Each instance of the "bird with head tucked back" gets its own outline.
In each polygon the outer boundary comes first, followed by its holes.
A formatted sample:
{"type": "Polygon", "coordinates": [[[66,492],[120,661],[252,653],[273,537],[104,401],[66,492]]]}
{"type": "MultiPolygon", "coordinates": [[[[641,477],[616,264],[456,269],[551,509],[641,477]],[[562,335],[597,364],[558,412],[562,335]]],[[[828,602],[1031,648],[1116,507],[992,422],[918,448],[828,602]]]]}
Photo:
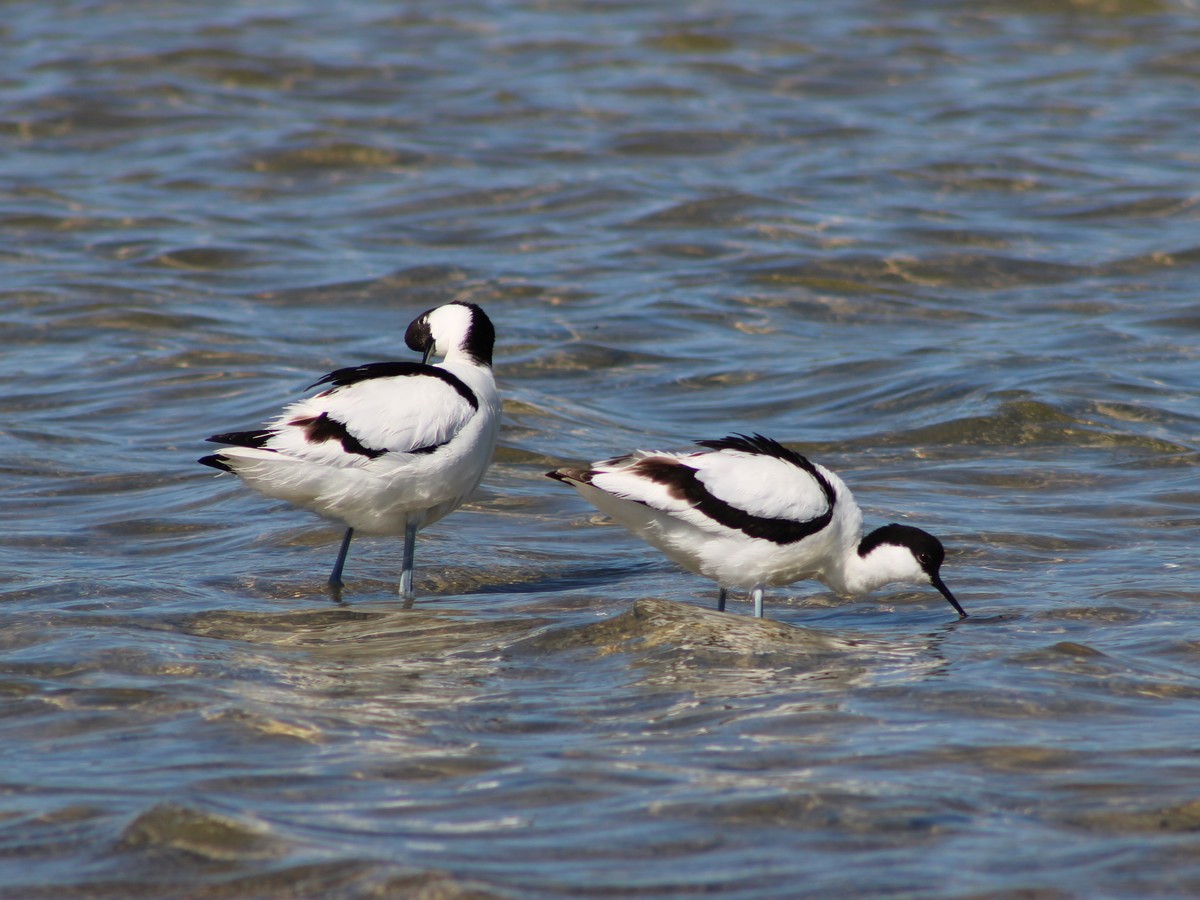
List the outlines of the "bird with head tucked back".
{"type": "Polygon", "coordinates": [[[326,386],[317,394],[292,404],[260,430],[215,434],[207,440],[225,446],[198,461],[241,478],[250,488],[343,523],[347,527],[328,585],[340,600],[343,567],[354,532],[405,536],[400,594],[411,598],[416,533],[459,507],[480,482],[491,461],[499,427],[502,406],[491,367],[496,330],[479,305],[456,301],[424,312],[410,323],[404,338],[408,347],[423,354],[422,361],[380,362],[340,369],[320,378],[312,387],[326,386]],[[443,358],[439,364],[428,363],[433,356],[443,358]]]}
{"type": "Polygon", "coordinates": [[[728,588],[750,590],[757,618],[762,616],[763,588],[814,578],[843,595],[861,595],[889,583],[931,584],[964,619],[967,614],[939,576],[945,552],[938,538],[913,526],[889,524],[861,537],[862,514],[848,488],[836,474],[772,440],[756,434],[695,442],[705,450],[688,453],[638,451],[581,468],[565,467],[546,474],[575,488],[585,499],[689,571],[711,578],[719,585],[718,608],[724,611],[728,588]]]}

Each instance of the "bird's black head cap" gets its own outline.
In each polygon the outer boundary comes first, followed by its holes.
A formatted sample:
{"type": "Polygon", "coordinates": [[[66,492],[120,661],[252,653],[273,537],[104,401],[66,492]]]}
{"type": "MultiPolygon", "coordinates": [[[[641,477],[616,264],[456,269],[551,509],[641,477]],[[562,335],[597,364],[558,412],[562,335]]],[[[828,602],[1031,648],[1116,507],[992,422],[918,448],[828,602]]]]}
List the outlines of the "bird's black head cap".
{"type": "Polygon", "coordinates": [[[933,585],[964,619],[967,614],[940,577],[940,568],[945,558],[945,550],[940,540],[933,535],[919,528],[893,523],[877,529],[862,539],[858,548],[859,555],[864,558],[879,546],[889,545],[908,548],[933,585]]]}
{"type": "MultiPolygon", "coordinates": [[[[494,325],[481,307],[473,303],[462,301],[452,301],[448,306],[462,306],[470,311],[470,323],[460,343],[460,348],[482,365],[491,366],[496,335],[494,325]]],[[[431,315],[443,307],[436,307],[424,312],[409,324],[405,337],[406,344],[410,349],[424,354],[426,362],[432,353],[435,342],[430,322],[431,315]]]]}

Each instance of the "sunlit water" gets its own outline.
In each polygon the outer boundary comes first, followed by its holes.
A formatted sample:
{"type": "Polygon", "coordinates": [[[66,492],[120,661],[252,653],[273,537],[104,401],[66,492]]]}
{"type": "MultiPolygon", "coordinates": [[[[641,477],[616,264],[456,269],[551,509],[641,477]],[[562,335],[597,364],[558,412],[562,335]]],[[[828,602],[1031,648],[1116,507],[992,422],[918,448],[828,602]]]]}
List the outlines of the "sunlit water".
{"type": "Polygon", "coordinates": [[[1200,893],[1200,639],[1198,430],[1200,22],[1192,5],[1133,0],[1045,3],[415,3],[16,3],[0,19],[0,193],[3,581],[0,631],[0,895],[16,897],[549,896],[1144,896],[1200,893]],[[401,337],[412,316],[452,297],[481,302],[498,324],[497,372],[507,407],[496,461],[474,501],[420,537],[414,606],[397,599],[400,541],[362,538],[351,552],[343,607],[323,592],[339,530],[195,465],[209,433],[255,426],[331,368],[410,356],[401,337]],[[718,615],[713,584],[679,571],[542,474],[549,468],[642,447],[675,448],[737,430],[773,435],[842,473],[873,526],[898,519],[936,531],[950,548],[944,576],[973,617],[960,623],[936,592],[895,590],[848,602],[811,583],[770,591],[763,622],[740,596],[718,615]]]}

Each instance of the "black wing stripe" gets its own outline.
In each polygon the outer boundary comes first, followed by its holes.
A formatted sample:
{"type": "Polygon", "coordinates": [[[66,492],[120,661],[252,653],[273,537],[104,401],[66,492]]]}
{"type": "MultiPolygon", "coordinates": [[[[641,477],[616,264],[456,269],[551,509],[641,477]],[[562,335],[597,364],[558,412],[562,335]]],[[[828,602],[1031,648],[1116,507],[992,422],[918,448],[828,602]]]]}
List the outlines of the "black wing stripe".
{"type": "Polygon", "coordinates": [[[429,454],[435,452],[449,443],[449,441],[428,445],[412,449],[404,452],[414,454],[429,454]]]}
{"type": "Polygon", "coordinates": [[[385,449],[367,448],[350,432],[345,424],[331,417],[326,412],[314,417],[299,417],[292,420],[287,424],[305,429],[306,440],[310,443],[321,443],[331,440],[338,440],[346,453],[362,455],[373,460],[389,452],[385,449]]]}
{"type": "Polygon", "coordinates": [[[454,389],[474,410],[478,410],[479,402],[474,392],[460,379],[452,373],[439,367],[411,361],[373,363],[340,369],[326,375],[311,385],[309,389],[325,384],[338,388],[377,378],[422,376],[438,378],[454,389]]]}
{"type": "Polygon", "coordinates": [[[819,516],[803,521],[754,515],[712,494],[699,479],[696,470],[679,461],[660,457],[651,457],[638,461],[633,467],[638,473],[666,487],[671,495],[687,502],[698,511],[724,526],[741,532],[752,538],[765,540],[781,545],[796,543],[819,532],[828,526],[833,518],[836,496],[833,486],[806,458],[756,434],[753,439],[734,435],[721,441],[704,441],[696,443],[714,450],[733,449],[778,458],[797,466],[816,480],[827,500],[827,509],[819,516]]]}

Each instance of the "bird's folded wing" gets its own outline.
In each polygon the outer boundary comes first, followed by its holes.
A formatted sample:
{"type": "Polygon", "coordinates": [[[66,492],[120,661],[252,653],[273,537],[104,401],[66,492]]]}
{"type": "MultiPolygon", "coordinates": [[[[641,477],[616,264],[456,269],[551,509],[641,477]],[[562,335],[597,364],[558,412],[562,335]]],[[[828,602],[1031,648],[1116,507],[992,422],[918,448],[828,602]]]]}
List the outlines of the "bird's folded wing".
{"type": "Polygon", "coordinates": [[[690,462],[697,470],[697,478],[709,494],[729,505],[756,517],[801,522],[811,521],[827,514],[830,508],[829,498],[812,474],[784,460],[765,456],[755,456],[725,451],[699,455],[690,462]]]}
{"type": "Polygon", "coordinates": [[[341,385],[289,406],[270,427],[276,434],[267,444],[269,449],[334,465],[361,465],[384,454],[430,453],[453,440],[477,412],[477,402],[461,382],[456,385],[442,376],[415,372],[367,378],[341,385]]]}

